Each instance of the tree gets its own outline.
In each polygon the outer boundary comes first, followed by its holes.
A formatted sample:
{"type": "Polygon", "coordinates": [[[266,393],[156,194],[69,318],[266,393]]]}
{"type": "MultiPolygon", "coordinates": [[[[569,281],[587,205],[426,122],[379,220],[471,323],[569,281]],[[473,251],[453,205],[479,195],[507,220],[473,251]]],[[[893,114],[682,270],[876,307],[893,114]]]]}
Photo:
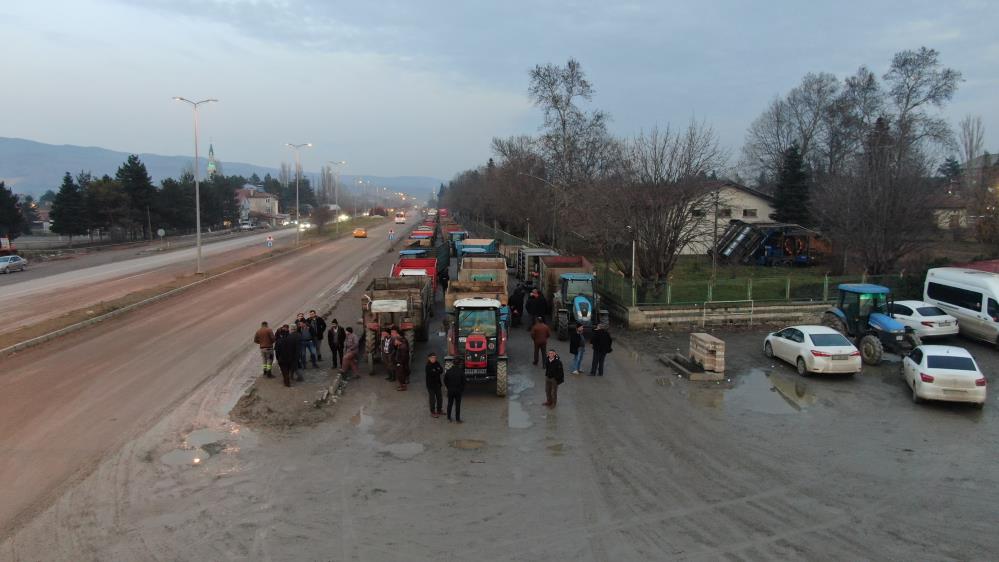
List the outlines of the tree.
{"type": "Polygon", "coordinates": [[[32,195],[25,195],[21,197],[20,207],[24,220],[24,224],[21,232],[26,235],[30,235],[31,234],[34,223],[40,220],[37,211],[37,204],[32,195]]]}
{"type": "Polygon", "coordinates": [[[809,184],[809,179],[802,156],[796,143],[785,152],[774,194],[774,206],[775,212],[770,217],[777,222],[798,224],[808,227],[811,223],[809,184]]]}
{"type": "Polygon", "coordinates": [[[96,180],[89,178],[85,192],[85,203],[87,211],[88,223],[92,229],[97,229],[101,234],[108,233],[119,239],[124,237],[124,232],[130,228],[131,223],[129,218],[130,210],[128,197],[119,183],[107,174],[96,180]]]}
{"type": "Polygon", "coordinates": [[[116,179],[126,195],[131,225],[143,233],[144,237],[151,238],[152,233],[148,231],[147,216],[154,204],[156,196],[156,190],[144,164],[135,154],[129,156],[124,164],[117,170],[116,179]]]}
{"type": "Polygon", "coordinates": [[[25,219],[21,211],[21,206],[17,198],[10,189],[5,187],[5,182],[0,181],[0,237],[4,237],[12,240],[18,237],[23,233],[26,223],[25,219]]]}
{"type": "Polygon", "coordinates": [[[981,116],[974,116],[968,115],[960,121],[960,140],[961,156],[965,164],[969,164],[979,156],[981,156],[984,146],[984,125],[981,116]]]}
{"type": "Polygon", "coordinates": [[[943,178],[947,184],[958,182],[962,175],[962,167],[958,160],[953,157],[948,157],[937,169],[937,174],[943,178]]]}
{"type": "Polygon", "coordinates": [[[321,205],[314,210],[312,216],[312,223],[316,225],[319,233],[321,234],[325,232],[326,225],[333,220],[334,216],[333,212],[325,205],[321,205]]]}
{"type": "Polygon", "coordinates": [[[53,200],[50,215],[51,223],[50,230],[58,234],[69,236],[71,245],[73,236],[86,234],[88,230],[88,225],[85,200],[83,192],[75,182],[69,172],[65,172],[63,182],[53,200]]]}
{"type": "Polygon", "coordinates": [[[949,145],[953,142],[949,126],[942,118],[928,114],[928,107],[942,107],[951,100],[961,80],[961,73],[952,69],[942,67],[937,50],[922,47],[917,51],[907,50],[895,54],[890,67],[883,77],[888,86],[888,97],[891,103],[892,118],[896,132],[894,136],[896,157],[900,159],[930,143],[949,145]]]}
{"type": "Polygon", "coordinates": [[[195,214],[195,198],[194,177],[192,171],[184,171],[178,179],[169,178],[162,181],[162,185],[157,194],[157,215],[165,228],[185,232],[193,231],[196,225],[195,214]]]}
{"type": "Polygon", "coordinates": [[[39,203],[44,206],[51,206],[56,196],[56,192],[50,189],[49,188],[39,199],[39,203]]]}

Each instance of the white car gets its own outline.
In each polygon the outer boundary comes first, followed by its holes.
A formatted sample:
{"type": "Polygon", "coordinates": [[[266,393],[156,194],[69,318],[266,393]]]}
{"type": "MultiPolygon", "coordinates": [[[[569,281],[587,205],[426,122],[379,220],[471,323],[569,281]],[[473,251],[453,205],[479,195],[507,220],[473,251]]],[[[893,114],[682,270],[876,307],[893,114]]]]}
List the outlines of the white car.
{"type": "Polygon", "coordinates": [[[15,271],[25,271],[28,261],[16,255],[10,255],[8,256],[0,256],[0,272],[5,274],[15,271]]]}
{"type": "Polygon", "coordinates": [[[764,351],[767,357],[782,359],[795,366],[799,375],[805,376],[809,373],[826,373],[855,374],[861,371],[862,365],[860,353],[850,340],[835,330],[824,326],[792,326],[766,336],[764,343],[764,351]]]}
{"type": "Polygon", "coordinates": [[[926,400],[969,402],[980,408],[984,405],[986,398],[987,381],[969,352],[961,347],[934,345],[922,345],[916,347],[902,362],[902,374],[912,391],[912,400],[916,403],[926,400]]]}
{"type": "Polygon", "coordinates": [[[893,317],[907,327],[911,327],[920,338],[949,336],[958,334],[959,327],[957,318],[948,314],[937,306],[920,301],[904,300],[894,302],[890,307],[893,317]]]}

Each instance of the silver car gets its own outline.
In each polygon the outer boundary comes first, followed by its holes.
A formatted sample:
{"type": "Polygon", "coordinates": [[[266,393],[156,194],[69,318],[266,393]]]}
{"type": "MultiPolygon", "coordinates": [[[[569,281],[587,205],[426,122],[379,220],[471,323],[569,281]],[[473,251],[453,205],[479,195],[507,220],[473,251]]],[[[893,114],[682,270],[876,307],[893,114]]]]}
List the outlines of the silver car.
{"type": "Polygon", "coordinates": [[[15,271],[24,271],[28,263],[27,260],[15,255],[11,255],[9,256],[0,256],[0,272],[5,274],[15,271]]]}

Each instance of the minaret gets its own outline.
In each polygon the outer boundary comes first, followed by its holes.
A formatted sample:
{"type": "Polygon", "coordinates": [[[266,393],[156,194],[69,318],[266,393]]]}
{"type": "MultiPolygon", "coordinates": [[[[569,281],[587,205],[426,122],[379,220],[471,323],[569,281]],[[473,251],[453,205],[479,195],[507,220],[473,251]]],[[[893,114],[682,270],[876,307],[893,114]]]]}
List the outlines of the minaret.
{"type": "Polygon", "coordinates": [[[213,146],[210,142],[210,145],[208,154],[207,175],[210,178],[217,173],[217,165],[214,152],[213,146]]]}

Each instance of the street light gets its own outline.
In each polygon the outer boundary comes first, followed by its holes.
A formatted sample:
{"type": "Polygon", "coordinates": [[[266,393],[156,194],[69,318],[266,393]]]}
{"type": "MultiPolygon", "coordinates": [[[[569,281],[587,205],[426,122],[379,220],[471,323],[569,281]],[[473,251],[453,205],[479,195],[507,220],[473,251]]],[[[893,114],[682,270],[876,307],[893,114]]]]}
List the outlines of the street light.
{"type": "Polygon", "coordinates": [[[301,174],[300,153],[300,149],[304,147],[312,147],[312,143],[303,143],[299,144],[287,143],[285,144],[294,151],[296,160],[296,202],[295,200],[296,216],[295,226],[296,234],[296,247],[300,241],[301,223],[299,201],[299,182],[301,174]]]}
{"type": "Polygon", "coordinates": [[[556,243],[557,221],[557,217],[559,209],[558,198],[559,194],[559,190],[558,186],[543,178],[524,172],[519,172],[518,175],[520,175],[532,178],[542,182],[551,187],[555,193],[555,204],[553,205],[552,226],[552,236],[551,247],[555,249],[556,243]]]}
{"type": "Polygon", "coordinates": [[[197,250],[196,267],[196,274],[200,275],[203,273],[202,268],[201,218],[200,217],[200,196],[199,173],[199,161],[198,146],[199,132],[198,107],[202,104],[217,102],[217,99],[211,98],[195,102],[183,97],[174,96],[173,100],[183,102],[189,104],[193,108],[194,128],[194,145],[195,153],[194,168],[196,211],[196,246],[197,250]]]}
{"type": "Polygon", "coordinates": [[[339,231],[339,216],[341,213],[338,200],[339,186],[339,180],[340,166],[346,166],[347,162],[343,160],[338,161],[332,161],[326,162],[332,166],[338,166],[335,170],[335,182],[334,186],[335,190],[335,205],[337,209],[335,218],[336,232],[338,235],[339,231]]]}

